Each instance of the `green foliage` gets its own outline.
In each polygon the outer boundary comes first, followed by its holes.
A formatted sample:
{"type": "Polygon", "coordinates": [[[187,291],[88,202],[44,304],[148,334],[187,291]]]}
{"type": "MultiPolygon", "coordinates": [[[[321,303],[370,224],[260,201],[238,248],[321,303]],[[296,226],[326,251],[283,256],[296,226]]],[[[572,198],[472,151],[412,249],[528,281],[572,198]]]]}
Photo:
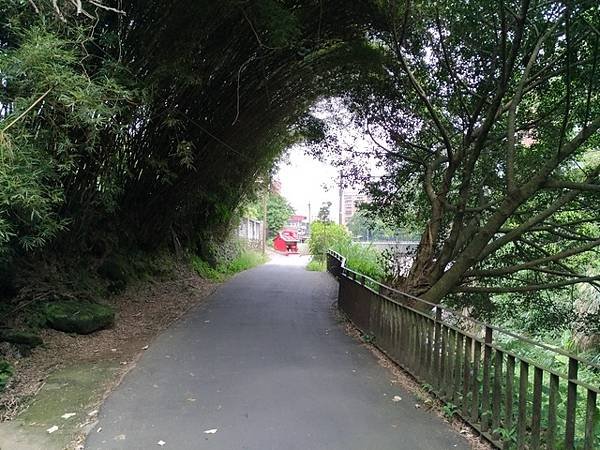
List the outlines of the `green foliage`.
{"type": "Polygon", "coordinates": [[[360,240],[377,241],[404,240],[411,240],[418,239],[418,237],[404,230],[396,229],[393,227],[385,224],[381,218],[374,216],[364,209],[359,209],[350,219],[347,224],[348,229],[351,233],[354,239],[360,240]]]}
{"type": "MultiPolygon", "coordinates": [[[[593,133],[567,155],[559,151],[576,133],[599,116],[596,35],[590,24],[598,23],[598,10],[585,1],[565,14],[563,2],[533,2],[523,21],[518,19],[519,4],[509,0],[502,9],[482,3],[451,0],[397,4],[386,2],[282,2],[271,0],[238,3],[204,0],[182,0],[167,12],[161,2],[123,2],[127,19],[84,3],[95,19],[75,15],[70,2],[58,2],[67,18],[59,20],[50,2],[38,2],[40,15],[26,1],[0,0],[0,216],[0,296],[13,299],[20,288],[36,299],[22,273],[14,276],[15,261],[41,268],[56,256],[80,271],[56,264],[57,277],[43,275],[45,299],[57,295],[48,285],[84,286],[88,292],[103,292],[85,273],[118,247],[130,251],[184,247],[201,253],[193,262],[198,272],[217,277],[253,264],[252,257],[239,259],[239,248],[213,245],[225,241],[241,201],[255,191],[255,179],[267,174],[283,149],[300,139],[335,150],[327,124],[305,114],[314,101],[325,96],[340,98],[362,128],[365,124],[382,145],[373,150],[386,175],[369,181],[372,212],[394,228],[419,229],[426,241],[414,271],[401,280],[403,288],[419,295],[434,285],[443,290],[482,289],[490,292],[456,294],[457,301],[483,315],[518,326],[515,316],[526,322],[525,330],[559,339],[572,320],[572,293],[565,289],[546,294],[495,292],[568,280],[574,274],[599,273],[593,250],[543,263],[538,261],[598,238],[598,190],[571,190],[572,183],[598,184],[598,132],[593,133]],[[493,245],[574,191],[577,195],[507,243],[493,249],[493,245]],[[538,38],[548,33],[527,81],[526,66],[538,38]],[[508,177],[511,154],[514,158],[514,188],[537,182],[527,190],[509,189],[508,177]],[[513,112],[516,130],[509,130],[510,99],[520,99],[513,112]],[[440,278],[461,269],[462,275],[448,282],[440,278]],[[522,97],[516,94],[522,80],[528,88],[522,97]],[[516,138],[513,152],[508,152],[507,138],[516,138]],[[539,263],[522,271],[520,265],[533,260],[539,263]],[[520,25],[524,26],[523,42],[516,42],[520,25]],[[515,51],[510,63],[501,57],[515,51]]],[[[310,250],[317,259],[332,245],[347,255],[349,267],[379,279],[378,260],[371,252],[352,246],[345,230],[314,223],[310,250]]],[[[281,198],[270,205],[269,229],[273,236],[292,212],[281,198]]],[[[125,265],[160,274],[161,261],[147,268],[137,257],[125,265]]],[[[101,275],[120,289],[125,278],[108,270],[101,275]]],[[[597,317],[588,317],[586,332],[597,330],[597,317]]],[[[350,157],[360,170],[361,161],[354,153],[350,157]]],[[[437,289],[434,302],[446,294],[437,289]]],[[[564,344],[575,343],[565,332],[564,344]]]]}
{"type": "MultiPolygon", "coordinates": [[[[530,344],[521,340],[508,337],[499,334],[495,343],[505,351],[550,370],[565,377],[568,372],[568,357],[544,349],[530,344]]],[[[556,398],[556,412],[558,419],[555,431],[558,440],[555,444],[560,448],[561,440],[565,432],[565,421],[567,408],[568,390],[568,383],[562,377],[559,382],[556,398]]],[[[585,421],[587,404],[585,395],[580,393],[577,400],[576,407],[575,437],[577,442],[575,448],[582,448],[585,434],[585,421]]],[[[595,370],[584,364],[580,364],[577,379],[591,386],[598,386],[600,382],[600,374],[595,370]]],[[[515,424],[519,414],[519,389],[521,373],[517,361],[513,382],[512,423],[515,424]]],[[[542,430],[548,427],[549,382],[545,372],[542,388],[542,397],[541,426],[542,430]]],[[[495,431],[503,441],[514,443],[516,438],[516,432],[515,428],[507,429],[502,426],[495,431]]],[[[534,391],[534,368],[530,363],[527,379],[527,403],[531,404],[534,391]]],[[[505,353],[499,384],[503,393],[507,392],[507,362],[505,353]]],[[[596,448],[600,443],[600,422],[596,421],[594,428],[594,441],[592,447],[596,448]]],[[[491,359],[490,378],[490,385],[495,385],[495,359],[494,354],[491,359]]],[[[480,391],[479,398],[481,398],[483,385],[480,373],[478,383],[480,391]]],[[[600,413],[600,408],[597,407],[596,414],[600,413]]],[[[502,410],[502,416],[507,412],[502,410]]]]}
{"type": "Polygon", "coordinates": [[[10,378],[13,374],[13,369],[11,365],[6,361],[0,359],[0,392],[2,392],[5,388],[10,378]]]}
{"type": "Polygon", "coordinates": [[[314,256],[324,258],[324,256],[329,249],[339,244],[346,244],[351,241],[350,237],[345,227],[331,222],[316,221],[310,224],[310,230],[309,251],[314,256]]]}
{"type": "Polygon", "coordinates": [[[277,193],[271,192],[270,191],[267,206],[267,215],[268,237],[273,238],[284,226],[294,212],[293,208],[283,196],[277,193]]]}
{"type": "Polygon", "coordinates": [[[507,443],[507,447],[515,444],[517,439],[517,431],[515,427],[509,429],[502,427],[500,427],[493,430],[493,433],[497,434],[502,441],[507,443]]]}
{"type": "Polygon", "coordinates": [[[355,75],[337,78],[344,95],[330,105],[331,124],[336,123],[341,111],[347,111],[354,128],[358,127],[375,140],[367,157],[376,159],[385,175],[371,178],[365,172],[366,161],[359,150],[347,149],[343,137],[327,145],[339,155],[335,162],[351,177],[365,182],[371,202],[365,208],[395,228],[418,229],[424,242],[411,267],[395,279],[398,288],[436,303],[455,292],[521,295],[537,300],[539,291],[556,291],[585,279],[585,269],[598,245],[599,164],[600,112],[597,86],[590,81],[597,78],[600,50],[589,28],[590,20],[599,21],[600,15],[593,2],[582,2],[572,9],[557,1],[524,3],[509,0],[505,7],[521,11],[523,21],[483,2],[444,1],[400,3],[378,2],[383,20],[390,26],[381,28],[371,44],[380,54],[380,64],[358,66],[355,75]]]}
{"type": "Polygon", "coordinates": [[[309,262],[306,267],[306,269],[310,271],[323,272],[326,270],[326,262],[322,257],[318,257],[314,256],[309,262]]]}
{"type": "Polygon", "coordinates": [[[359,273],[367,276],[377,281],[382,281],[385,275],[380,252],[370,245],[365,245],[358,243],[347,241],[339,241],[333,244],[331,248],[346,258],[346,267],[347,267],[359,273]]]}
{"type": "Polygon", "coordinates": [[[317,220],[321,222],[331,222],[330,215],[330,210],[332,203],[328,201],[329,202],[323,202],[323,203],[320,208],[317,215],[317,220]]]}
{"type": "Polygon", "coordinates": [[[362,341],[368,344],[374,344],[376,340],[376,336],[372,333],[365,333],[361,335],[361,337],[362,341]]]}
{"type": "Polygon", "coordinates": [[[227,265],[225,271],[226,274],[234,274],[257,266],[262,264],[266,262],[267,258],[259,252],[251,250],[245,250],[235,259],[228,264],[227,265]]]}
{"type": "Polygon", "coordinates": [[[291,46],[300,36],[300,25],[297,18],[292,11],[288,9],[279,2],[272,0],[263,0],[258,3],[258,16],[268,34],[268,41],[270,46],[279,47],[291,46]]]}
{"type": "MultiPolygon", "coordinates": [[[[67,33],[58,33],[43,22],[17,31],[14,36],[17,45],[0,53],[0,78],[6,81],[6,87],[0,95],[0,238],[0,259],[12,251],[31,250],[42,247],[68,226],[70,218],[60,213],[66,202],[65,192],[69,187],[67,182],[81,167],[81,162],[93,154],[103,134],[109,129],[114,133],[120,133],[120,125],[115,120],[122,106],[132,100],[132,93],[117,82],[115,67],[99,67],[93,76],[86,70],[83,43],[88,38],[86,29],[74,29],[67,33]]],[[[104,177],[97,180],[100,191],[95,203],[110,210],[115,190],[111,178],[104,177]]]]}
{"type": "MultiPolygon", "coordinates": [[[[225,241],[242,202],[254,194],[257,178],[265,180],[284,148],[303,139],[318,140],[323,134],[319,123],[306,118],[306,111],[318,96],[328,92],[327,81],[333,71],[347,70],[338,64],[341,59],[352,60],[355,54],[350,42],[364,40],[364,30],[356,25],[354,14],[365,7],[338,1],[326,3],[316,15],[314,2],[291,3],[263,0],[241,5],[213,0],[181,0],[169,14],[160,3],[123,2],[124,16],[84,0],[82,15],[73,3],[0,0],[0,157],[0,279],[5,280],[4,268],[20,267],[18,282],[0,293],[17,301],[54,298],[56,281],[72,293],[70,264],[92,272],[117,248],[130,255],[168,249],[198,252],[213,268],[220,258],[209,249],[211,241],[225,241]],[[57,273],[66,274],[41,283],[29,283],[21,268],[25,265],[43,267],[47,261],[56,261],[57,273]],[[346,14],[338,15],[342,5],[346,14]]],[[[135,255],[128,263],[127,274],[158,272],[135,255]]],[[[108,271],[101,276],[111,283],[113,292],[123,288],[123,281],[109,279],[108,271]]],[[[281,218],[271,218],[272,235],[282,226],[281,218]]],[[[281,203],[271,209],[289,215],[281,203]]],[[[104,288],[90,290],[94,295],[107,294],[104,288]]]]}
{"type": "Polygon", "coordinates": [[[454,416],[459,410],[458,406],[450,402],[446,403],[442,406],[442,412],[444,416],[448,419],[452,419],[454,416]]]}
{"type": "Polygon", "coordinates": [[[315,268],[319,267],[318,264],[324,264],[326,252],[331,249],[337,252],[346,258],[346,266],[351,269],[368,276],[376,280],[383,280],[384,274],[380,252],[370,245],[364,245],[352,242],[350,236],[345,227],[331,222],[314,221],[311,225],[311,230],[309,244],[309,250],[313,257],[314,264],[315,268]]]}
{"type": "Polygon", "coordinates": [[[191,264],[193,268],[201,277],[218,282],[224,281],[231,276],[239,272],[241,272],[265,263],[267,259],[259,252],[251,250],[244,250],[236,257],[230,261],[219,263],[215,268],[194,254],[191,258],[191,264]]]}
{"type": "Polygon", "coordinates": [[[240,216],[243,217],[255,220],[263,220],[263,211],[261,202],[258,200],[254,200],[256,201],[249,202],[243,205],[241,211],[240,216]]]}
{"type": "Polygon", "coordinates": [[[222,273],[218,269],[214,268],[207,262],[201,259],[198,256],[194,255],[191,258],[191,265],[198,275],[204,278],[215,281],[222,281],[224,277],[222,273]]]}

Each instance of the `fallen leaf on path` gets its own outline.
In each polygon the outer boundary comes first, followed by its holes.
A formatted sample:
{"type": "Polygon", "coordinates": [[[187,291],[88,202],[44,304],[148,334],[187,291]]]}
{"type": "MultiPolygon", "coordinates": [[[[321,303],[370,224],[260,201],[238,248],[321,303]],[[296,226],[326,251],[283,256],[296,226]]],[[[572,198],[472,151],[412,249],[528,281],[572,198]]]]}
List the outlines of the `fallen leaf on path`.
{"type": "Polygon", "coordinates": [[[99,427],[97,430],[98,433],[102,431],[102,427],[99,427]]]}
{"type": "Polygon", "coordinates": [[[46,430],[49,434],[53,433],[59,429],[58,426],[55,425],[51,427],[46,430]]]}
{"type": "Polygon", "coordinates": [[[195,402],[196,400],[196,398],[188,398],[187,401],[191,402],[195,402]]]}
{"type": "Polygon", "coordinates": [[[124,434],[122,434],[114,437],[115,440],[126,440],[126,435],[124,434]]]}
{"type": "Polygon", "coordinates": [[[415,403],[415,408],[419,409],[420,407],[421,409],[421,405],[417,403],[416,405],[415,403]]]}
{"type": "Polygon", "coordinates": [[[206,434],[214,434],[219,430],[215,428],[216,429],[212,429],[206,430],[203,432],[206,434]]]}
{"type": "Polygon", "coordinates": [[[156,443],[158,444],[156,445],[163,446],[167,443],[165,441],[160,440],[156,443]]]}
{"type": "Polygon", "coordinates": [[[76,413],[66,413],[62,415],[61,418],[66,420],[67,419],[68,419],[76,415],[76,413]]]}
{"type": "Polygon", "coordinates": [[[392,401],[394,402],[398,402],[402,400],[403,399],[399,396],[397,395],[393,397],[392,401]]]}
{"type": "Polygon", "coordinates": [[[150,347],[148,345],[144,345],[146,346],[142,347],[142,350],[146,350],[150,347]]]}

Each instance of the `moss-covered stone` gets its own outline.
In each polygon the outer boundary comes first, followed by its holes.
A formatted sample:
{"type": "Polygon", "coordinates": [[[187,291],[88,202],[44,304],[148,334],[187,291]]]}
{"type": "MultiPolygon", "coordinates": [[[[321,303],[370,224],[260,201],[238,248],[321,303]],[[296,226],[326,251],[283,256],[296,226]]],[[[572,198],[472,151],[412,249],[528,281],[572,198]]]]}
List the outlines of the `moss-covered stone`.
{"type": "Polygon", "coordinates": [[[46,308],[47,323],[51,328],[68,333],[87,334],[111,326],[114,322],[114,311],[108,306],[96,303],[69,301],[61,301],[48,304],[46,308]]]}
{"type": "Polygon", "coordinates": [[[38,334],[31,331],[24,330],[4,329],[0,329],[0,342],[6,342],[23,345],[30,347],[35,347],[43,344],[43,340],[38,334]]]}
{"type": "Polygon", "coordinates": [[[89,412],[98,408],[98,404],[122,367],[117,360],[93,363],[76,363],[57,370],[48,376],[42,388],[15,419],[0,423],[0,449],[21,450],[62,450],[75,448],[73,442],[89,424],[89,412]],[[58,426],[58,430],[50,434],[45,430],[54,425],[58,426]],[[67,412],[76,414],[67,420],[60,417],[67,412]]]}

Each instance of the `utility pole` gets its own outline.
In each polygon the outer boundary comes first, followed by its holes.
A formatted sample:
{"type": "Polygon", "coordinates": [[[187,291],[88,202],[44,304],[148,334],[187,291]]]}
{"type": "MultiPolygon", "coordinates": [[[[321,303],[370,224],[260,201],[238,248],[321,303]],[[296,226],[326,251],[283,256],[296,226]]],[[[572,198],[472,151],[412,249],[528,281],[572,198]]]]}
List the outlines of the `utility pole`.
{"type": "Polygon", "coordinates": [[[268,199],[270,192],[270,174],[267,179],[266,188],[263,197],[263,216],[262,239],[262,254],[266,256],[266,251],[267,229],[267,211],[268,199]]]}
{"type": "Polygon", "coordinates": [[[308,206],[308,224],[312,223],[311,222],[311,204],[309,201],[308,206]]]}
{"type": "Polygon", "coordinates": [[[343,219],[342,209],[343,193],[343,171],[340,171],[339,188],[339,208],[338,213],[339,211],[339,216],[338,220],[340,225],[342,225],[343,219]]]}

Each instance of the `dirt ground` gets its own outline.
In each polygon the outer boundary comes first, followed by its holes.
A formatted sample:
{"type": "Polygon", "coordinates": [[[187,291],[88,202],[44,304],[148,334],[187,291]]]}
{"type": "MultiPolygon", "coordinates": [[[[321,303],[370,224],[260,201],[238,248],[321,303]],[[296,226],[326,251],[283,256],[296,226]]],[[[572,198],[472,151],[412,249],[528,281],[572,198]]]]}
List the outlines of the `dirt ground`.
{"type": "Polygon", "coordinates": [[[0,423],[13,419],[27,407],[30,401],[41,389],[51,373],[74,364],[112,363],[118,367],[113,376],[110,388],[114,387],[132,367],[153,339],[157,335],[192,307],[198,304],[214,291],[216,284],[199,277],[187,269],[182,268],[177,270],[173,278],[165,281],[138,282],[130,286],[121,294],[112,297],[104,302],[114,307],[116,314],[115,327],[86,335],[68,334],[52,330],[42,330],[44,345],[34,350],[30,356],[23,358],[11,355],[7,358],[16,370],[6,389],[0,396],[0,423]]]}

